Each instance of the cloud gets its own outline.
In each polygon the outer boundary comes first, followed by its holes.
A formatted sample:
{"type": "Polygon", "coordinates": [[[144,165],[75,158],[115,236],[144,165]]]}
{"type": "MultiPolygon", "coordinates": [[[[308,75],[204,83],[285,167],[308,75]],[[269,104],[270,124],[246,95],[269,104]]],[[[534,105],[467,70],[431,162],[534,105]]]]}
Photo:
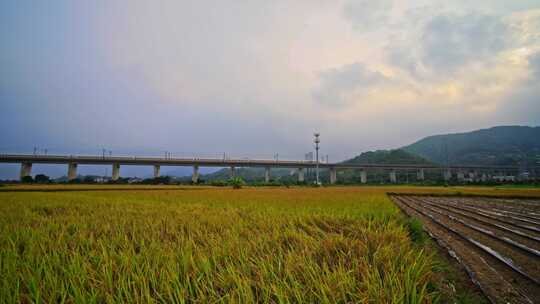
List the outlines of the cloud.
{"type": "Polygon", "coordinates": [[[363,31],[375,29],[380,25],[384,23],[389,19],[390,15],[389,13],[393,5],[393,0],[380,0],[376,1],[368,0],[361,0],[359,1],[350,1],[345,4],[343,10],[344,15],[352,24],[355,29],[363,31]]]}
{"type": "Polygon", "coordinates": [[[393,35],[386,46],[385,51],[389,63],[419,79],[425,79],[450,78],[455,77],[456,73],[465,71],[472,66],[483,65],[485,69],[492,67],[500,54],[515,47],[516,41],[514,28],[500,16],[472,12],[464,13],[440,13],[433,15],[423,15],[416,13],[420,20],[403,26],[401,30],[393,35]]]}
{"type": "Polygon", "coordinates": [[[421,38],[422,55],[421,58],[423,64],[428,67],[439,71],[450,72],[455,70],[468,63],[480,60],[485,60],[495,55],[506,48],[510,43],[510,33],[506,24],[502,22],[500,18],[492,16],[472,13],[465,15],[440,15],[433,18],[425,25],[423,34],[421,38]]]}
{"type": "Polygon", "coordinates": [[[343,106],[352,102],[357,98],[368,93],[371,89],[380,84],[385,82],[389,79],[379,72],[371,70],[361,63],[356,62],[336,68],[327,69],[319,73],[320,84],[313,92],[313,96],[315,100],[323,104],[334,106],[343,106]]]}
{"type": "Polygon", "coordinates": [[[531,73],[535,78],[536,80],[540,80],[540,52],[537,52],[529,57],[528,60],[531,73]]]}
{"type": "Polygon", "coordinates": [[[502,0],[322,1],[294,1],[238,2],[163,0],[158,4],[142,0],[113,0],[91,4],[62,0],[42,5],[22,5],[16,0],[1,2],[0,64],[5,72],[0,74],[0,129],[11,130],[0,142],[0,152],[31,152],[34,145],[59,153],[96,153],[103,147],[122,153],[162,155],[165,150],[185,156],[228,153],[253,157],[269,157],[278,152],[285,157],[298,158],[311,148],[310,137],[315,128],[323,133],[324,147],[332,160],[343,159],[363,150],[401,146],[429,134],[460,131],[504,123],[530,124],[538,121],[537,83],[540,78],[540,5],[537,0],[502,0]]]}

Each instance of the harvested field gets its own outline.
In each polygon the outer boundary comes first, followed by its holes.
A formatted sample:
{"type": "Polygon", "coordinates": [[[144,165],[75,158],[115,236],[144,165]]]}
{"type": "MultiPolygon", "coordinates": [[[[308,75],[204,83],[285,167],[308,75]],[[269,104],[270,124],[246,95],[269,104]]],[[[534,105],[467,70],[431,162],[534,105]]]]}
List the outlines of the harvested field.
{"type": "Polygon", "coordinates": [[[540,296],[540,201],[520,199],[497,199],[493,198],[408,196],[393,195],[392,198],[408,215],[420,218],[429,234],[465,267],[470,276],[492,302],[499,303],[538,303],[540,296]]]}

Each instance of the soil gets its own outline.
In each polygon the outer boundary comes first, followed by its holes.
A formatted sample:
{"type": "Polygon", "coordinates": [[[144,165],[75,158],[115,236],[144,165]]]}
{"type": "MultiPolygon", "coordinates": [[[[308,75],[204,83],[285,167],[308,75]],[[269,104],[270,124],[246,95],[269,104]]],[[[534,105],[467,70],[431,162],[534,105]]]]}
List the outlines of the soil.
{"type": "Polygon", "coordinates": [[[425,230],[444,248],[453,256],[466,271],[472,280],[483,292],[492,303],[540,303],[540,215],[540,202],[515,199],[509,200],[475,197],[447,197],[403,196],[392,195],[392,198],[400,208],[408,214],[422,220],[425,230]]]}

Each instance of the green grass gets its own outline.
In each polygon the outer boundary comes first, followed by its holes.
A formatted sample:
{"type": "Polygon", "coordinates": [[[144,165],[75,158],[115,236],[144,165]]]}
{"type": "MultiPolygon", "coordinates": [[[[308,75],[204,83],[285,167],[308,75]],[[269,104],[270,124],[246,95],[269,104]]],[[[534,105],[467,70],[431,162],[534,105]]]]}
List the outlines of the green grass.
{"type": "Polygon", "coordinates": [[[420,244],[424,244],[424,243],[428,237],[426,233],[423,229],[423,225],[421,221],[417,218],[413,217],[408,219],[406,223],[408,228],[410,237],[412,241],[417,243],[420,244]]]}
{"type": "Polygon", "coordinates": [[[5,303],[28,302],[154,303],[249,303],[253,302],[270,303],[429,303],[436,299],[437,291],[431,288],[435,266],[433,255],[411,240],[422,235],[421,224],[407,220],[380,189],[350,188],[230,189],[187,188],[180,192],[171,189],[122,191],[46,192],[0,192],[0,301],[5,303]]]}

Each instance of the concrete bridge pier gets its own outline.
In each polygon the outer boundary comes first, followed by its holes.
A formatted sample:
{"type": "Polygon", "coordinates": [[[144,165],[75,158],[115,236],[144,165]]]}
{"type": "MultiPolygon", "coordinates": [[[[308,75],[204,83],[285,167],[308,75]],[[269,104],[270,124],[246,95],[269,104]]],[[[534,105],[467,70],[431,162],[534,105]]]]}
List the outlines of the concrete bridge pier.
{"type": "Polygon", "coordinates": [[[265,167],[265,182],[268,183],[270,182],[270,167],[265,167]]]}
{"type": "Polygon", "coordinates": [[[155,179],[156,178],[160,177],[160,166],[158,165],[154,165],[153,175],[155,179]]]}
{"type": "Polygon", "coordinates": [[[21,164],[20,177],[21,181],[24,177],[29,176],[31,175],[32,165],[32,163],[24,162],[22,163],[21,164]]]}
{"type": "Polygon", "coordinates": [[[337,180],[337,172],[336,168],[330,168],[329,172],[330,174],[330,184],[335,184],[337,180]]]}
{"type": "Polygon", "coordinates": [[[424,169],[419,169],[417,173],[417,180],[422,181],[426,180],[425,179],[425,176],[424,169]]]}
{"type": "Polygon", "coordinates": [[[443,175],[445,181],[449,181],[452,177],[452,171],[451,173],[450,169],[445,169],[443,175]]]}
{"type": "Polygon", "coordinates": [[[304,182],[305,180],[304,172],[304,168],[298,168],[298,182],[304,182]]]}
{"type": "Polygon", "coordinates": [[[197,182],[198,184],[199,178],[199,166],[195,165],[194,167],[193,165],[192,182],[196,184],[197,182]]]}
{"type": "Polygon", "coordinates": [[[397,179],[396,172],[395,170],[391,170],[389,174],[390,178],[390,182],[393,183],[397,183],[397,179]]]}
{"type": "Polygon", "coordinates": [[[362,184],[366,184],[367,182],[367,171],[365,170],[361,170],[360,173],[360,180],[362,184]]]}
{"type": "Polygon", "coordinates": [[[235,168],[236,167],[232,166],[230,168],[230,177],[232,180],[235,176],[235,168]]]}
{"type": "Polygon", "coordinates": [[[119,179],[120,173],[120,164],[115,163],[115,164],[112,165],[112,179],[113,181],[117,181],[119,179]]]}
{"type": "Polygon", "coordinates": [[[68,175],[67,173],[68,179],[69,181],[73,180],[77,178],[77,166],[79,166],[75,163],[69,163],[68,166],[68,175]]]}

